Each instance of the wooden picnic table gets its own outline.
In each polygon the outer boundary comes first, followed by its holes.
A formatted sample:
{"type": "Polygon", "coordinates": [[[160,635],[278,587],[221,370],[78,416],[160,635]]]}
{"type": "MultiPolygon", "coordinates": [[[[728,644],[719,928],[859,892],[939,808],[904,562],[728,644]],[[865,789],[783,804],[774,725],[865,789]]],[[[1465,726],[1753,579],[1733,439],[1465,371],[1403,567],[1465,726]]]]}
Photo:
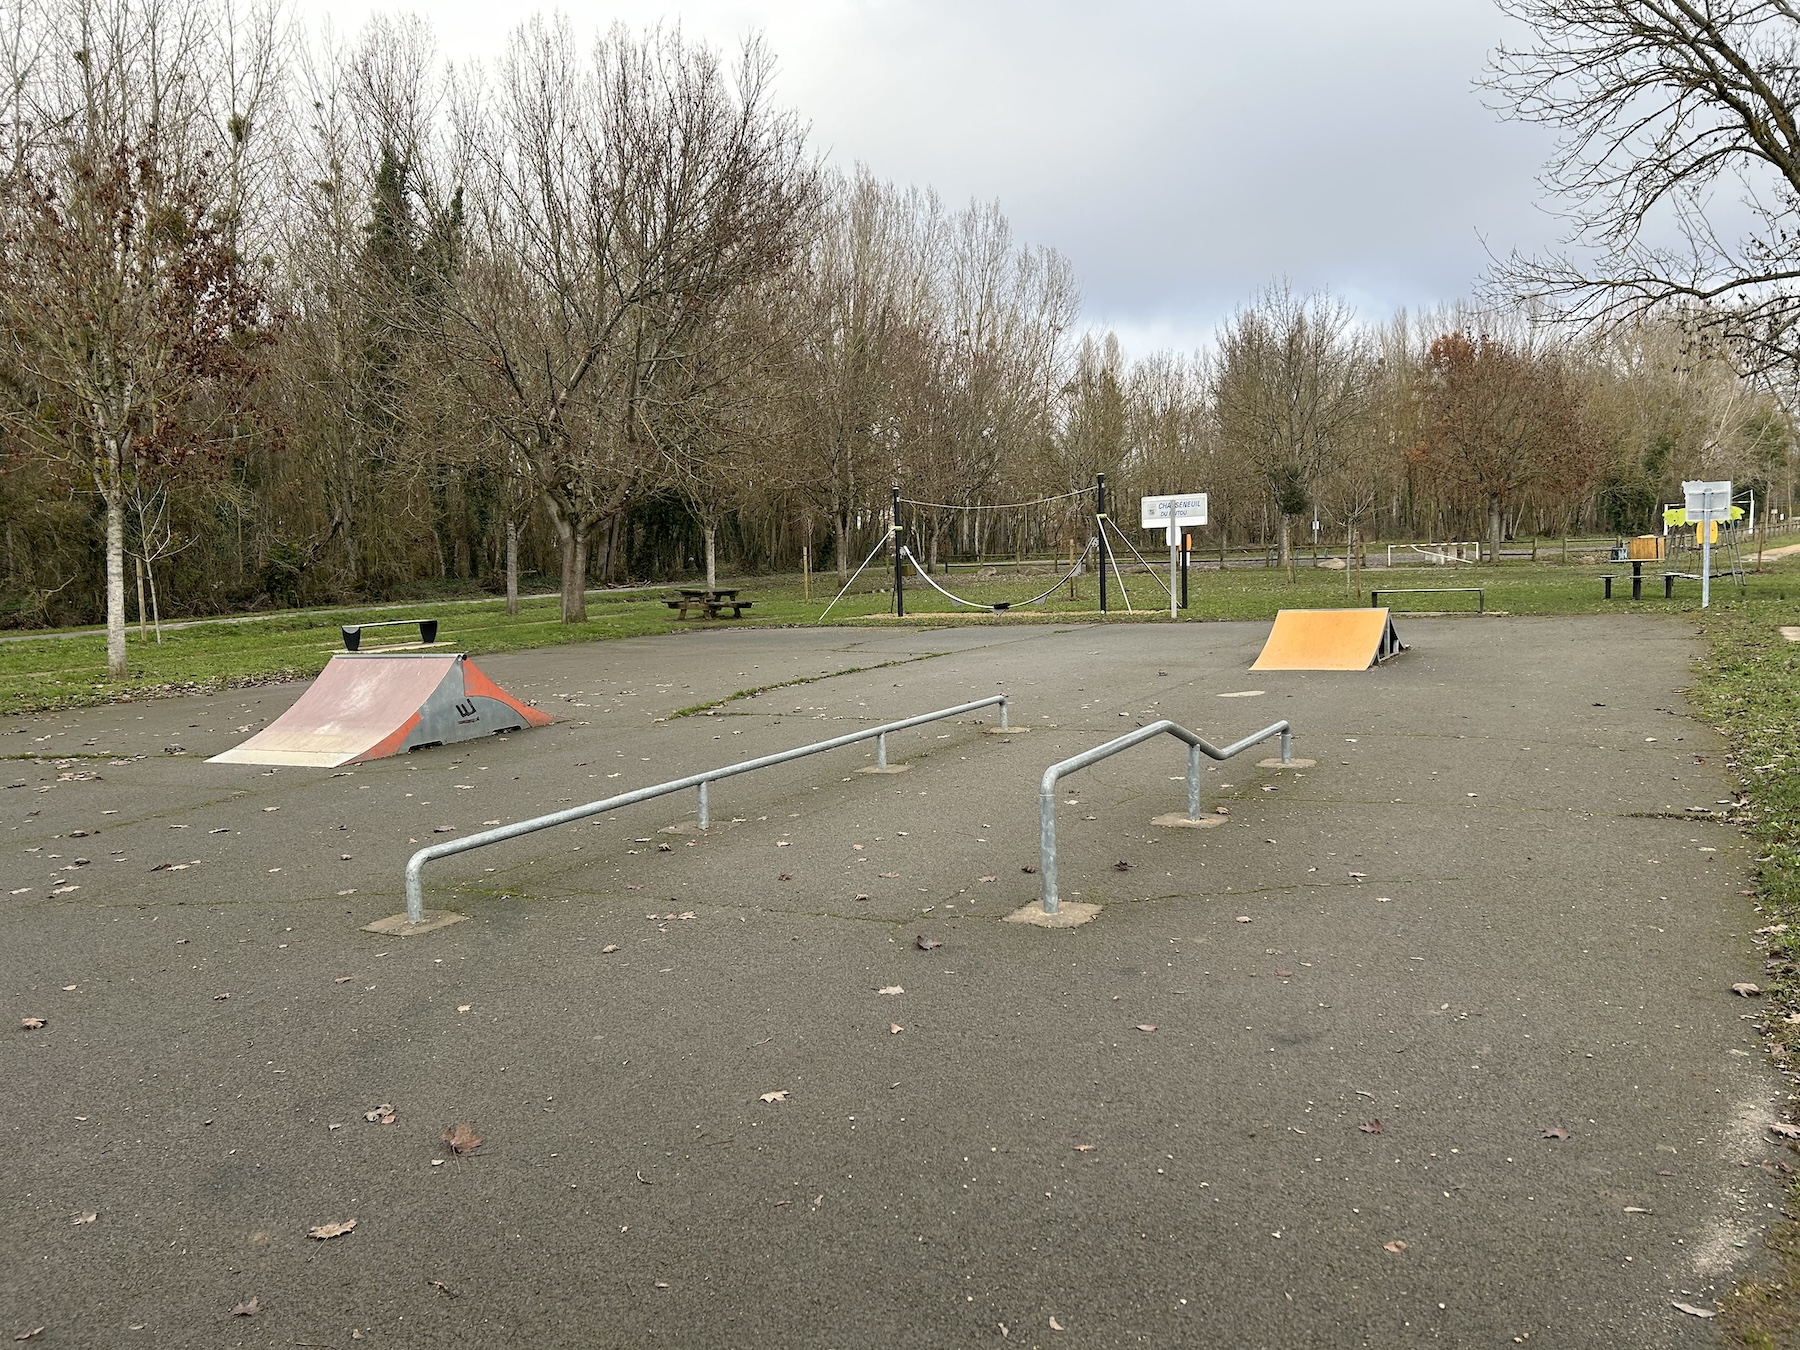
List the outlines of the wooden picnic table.
{"type": "Polygon", "coordinates": [[[703,588],[677,588],[677,598],[667,599],[663,602],[672,609],[678,610],[677,620],[686,620],[693,612],[706,619],[741,618],[742,611],[753,607],[753,601],[738,600],[739,588],[719,588],[710,590],[703,588]]]}

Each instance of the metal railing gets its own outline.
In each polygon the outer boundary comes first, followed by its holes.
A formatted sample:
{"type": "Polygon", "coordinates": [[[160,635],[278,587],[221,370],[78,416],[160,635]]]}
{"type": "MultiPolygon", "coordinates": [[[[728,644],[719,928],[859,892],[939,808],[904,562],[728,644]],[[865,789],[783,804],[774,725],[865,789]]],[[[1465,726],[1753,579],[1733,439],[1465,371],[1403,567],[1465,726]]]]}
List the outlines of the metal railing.
{"type": "Polygon", "coordinates": [[[877,743],[877,768],[887,768],[887,736],[892,733],[992,706],[1000,708],[1000,730],[1009,730],[1007,696],[995,695],[890,723],[678,779],[423,848],[410,857],[405,870],[408,923],[417,924],[423,921],[423,868],[430,861],[463,853],[692,788],[698,789],[698,827],[703,830],[709,828],[709,785],[713,782],[874,738],[877,743]]]}
{"type": "Polygon", "coordinates": [[[1200,803],[1200,758],[1202,754],[1221,762],[1274,736],[1280,735],[1282,764],[1292,763],[1292,736],[1288,721],[1281,721],[1221,749],[1213,746],[1200,737],[1170,720],[1159,720],[1047,768],[1040,786],[1040,873],[1042,880],[1042,905],[1045,915],[1058,912],[1055,812],[1057,783],[1064,776],[1090,766],[1135,745],[1167,732],[1189,746],[1187,778],[1188,820],[1198,820],[1200,803]]]}

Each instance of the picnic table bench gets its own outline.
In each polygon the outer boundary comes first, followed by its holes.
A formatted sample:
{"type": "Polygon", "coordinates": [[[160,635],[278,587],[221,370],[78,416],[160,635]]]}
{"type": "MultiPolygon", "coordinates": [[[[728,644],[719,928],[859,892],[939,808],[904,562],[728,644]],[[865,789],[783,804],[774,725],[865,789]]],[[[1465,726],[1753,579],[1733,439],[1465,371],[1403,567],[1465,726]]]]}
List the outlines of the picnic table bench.
{"type": "Polygon", "coordinates": [[[664,603],[670,608],[678,610],[677,620],[686,620],[693,612],[706,619],[740,618],[743,611],[753,607],[752,601],[736,599],[739,593],[736,588],[714,590],[678,588],[678,597],[665,599],[664,603]]]}
{"type": "Polygon", "coordinates": [[[362,634],[366,629],[381,628],[394,626],[407,627],[417,623],[420,633],[420,641],[425,644],[436,643],[439,619],[402,619],[340,626],[345,649],[350,652],[359,652],[362,634]]]}

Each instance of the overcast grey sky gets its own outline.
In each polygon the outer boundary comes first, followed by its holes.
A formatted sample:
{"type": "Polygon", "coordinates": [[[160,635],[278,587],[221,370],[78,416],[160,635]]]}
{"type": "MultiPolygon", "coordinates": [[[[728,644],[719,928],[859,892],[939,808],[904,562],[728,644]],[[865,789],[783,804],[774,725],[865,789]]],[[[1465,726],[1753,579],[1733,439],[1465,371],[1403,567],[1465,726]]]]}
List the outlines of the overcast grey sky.
{"type": "MultiPolygon", "coordinates": [[[[688,33],[729,49],[748,31],[762,30],[780,60],[779,96],[812,123],[815,142],[836,164],[866,163],[882,178],[935,187],[950,203],[997,197],[1023,239],[1055,247],[1071,259],[1083,289],[1085,322],[1115,327],[1133,356],[1158,346],[1197,347],[1237,304],[1275,277],[1341,294],[1368,320],[1468,295],[1485,267],[1484,239],[1496,252],[1551,243],[1557,224],[1540,209],[1535,175],[1550,146],[1543,130],[1499,121],[1472,86],[1492,45],[1515,31],[1485,0],[965,0],[621,0],[567,9],[579,27],[678,21],[688,33]]],[[[326,18],[345,35],[376,10],[412,10],[431,20],[447,59],[490,54],[535,6],[459,0],[296,0],[298,18],[315,29],[326,18]]]]}

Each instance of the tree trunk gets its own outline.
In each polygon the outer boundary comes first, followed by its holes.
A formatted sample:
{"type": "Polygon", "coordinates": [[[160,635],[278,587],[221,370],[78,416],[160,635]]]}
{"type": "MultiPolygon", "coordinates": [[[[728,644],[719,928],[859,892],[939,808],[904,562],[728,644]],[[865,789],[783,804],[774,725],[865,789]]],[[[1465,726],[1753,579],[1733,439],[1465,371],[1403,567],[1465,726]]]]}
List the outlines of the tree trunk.
{"type": "Polygon", "coordinates": [[[846,510],[840,509],[833,513],[835,533],[837,568],[840,583],[847,584],[849,577],[847,565],[847,550],[848,546],[846,510]]]}
{"type": "Polygon", "coordinates": [[[585,589],[589,526],[567,516],[553,497],[546,493],[545,500],[559,537],[561,569],[561,620],[566,624],[586,623],[587,618],[585,604],[585,589]]]}
{"type": "Polygon", "coordinates": [[[1501,503],[1498,498],[1490,498],[1488,508],[1488,524],[1490,563],[1499,563],[1502,538],[1502,518],[1501,503]]]}
{"type": "Polygon", "coordinates": [[[134,561],[136,566],[137,610],[141,641],[147,640],[148,635],[146,613],[147,615],[144,586],[144,565],[141,557],[136,557],[134,561]]]}
{"type": "Polygon", "coordinates": [[[505,564],[506,582],[506,613],[516,616],[519,612],[518,525],[516,517],[509,515],[506,524],[505,564]]]}
{"type": "Polygon", "coordinates": [[[709,523],[704,526],[706,576],[706,588],[709,593],[717,590],[716,561],[716,525],[709,523]]]}
{"type": "Polygon", "coordinates": [[[118,448],[110,445],[106,482],[103,488],[106,516],[106,540],[105,544],[107,659],[108,678],[121,679],[128,673],[125,641],[126,613],[124,570],[124,519],[122,486],[119,481],[118,448]]]}
{"type": "Polygon", "coordinates": [[[161,646],[163,639],[160,618],[160,609],[153,565],[147,567],[151,609],[151,618],[157,644],[161,646]]]}
{"type": "Polygon", "coordinates": [[[1287,571],[1289,583],[1295,581],[1293,553],[1291,535],[1291,518],[1285,511],[1279,514],[1279,564],[1287,571]]]}

